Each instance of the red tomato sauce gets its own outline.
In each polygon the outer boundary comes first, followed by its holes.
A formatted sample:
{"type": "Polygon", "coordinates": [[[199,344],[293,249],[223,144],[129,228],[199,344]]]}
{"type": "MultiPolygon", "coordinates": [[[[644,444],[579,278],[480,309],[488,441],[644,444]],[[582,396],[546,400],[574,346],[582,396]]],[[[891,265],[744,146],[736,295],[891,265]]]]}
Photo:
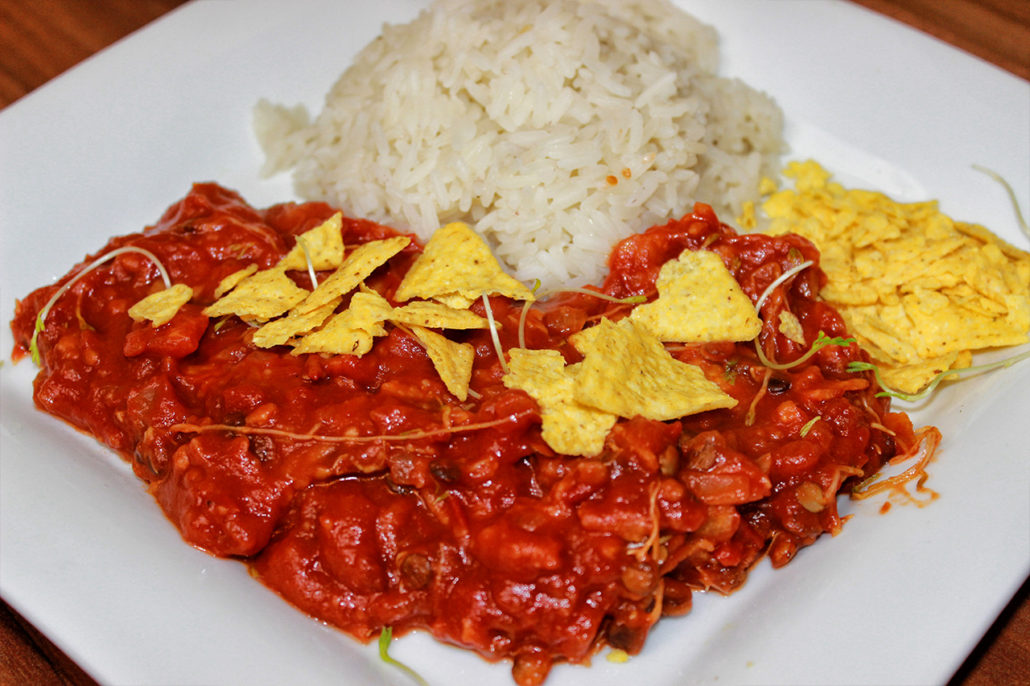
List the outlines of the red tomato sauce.
{"type": "MultiPolygon", "coordinates": [[[[697,365],[739,404],[669,422],[624,418],[610,431],[601,457],[559,456],[541,440],[539,407],[526,393],[504,387],[498,355],[487,331],[447,332],[476,349],[470,399],[461,403],[447,391],[417,339],[395,327],[364,356],[291,354],[287,348],[259,349],[249,341],[254,328],[232,316],[210,321],[202,312],[220,279],[252,263],[269,268],[294,245],[295,238],[335,212],[324,203],[286,204],[256,211],[232,191],[201,183],[144,232],[113,239],[97,256],[127,244],[149,249],[167,266],[173,282],[192,286],[195,298],[164,326],[130,320],[127,308],[163,285],[152,262],[135,252],[119,256],[85,276],[55,303],[37,340],[43,363],[33,390],[38,407],[84,430],[125,457],[187,542],[215,555],[243,559],[261,580],[297,607],[367,641],[389,625],[396,634],[417,628],[494,660],[512,660],[514,680],[522,686],[542,683],[555,661],[585,662],[605,644],[636,654],[659,617],[687,613],[694,591],[732,592],[763,555],[780,567],[823,534],[841,530],[836,497],[915,441],[906,415],[891,412],[867,376],[844,371],[850,361],[868,359],[856,346],[826,346],[805,363],[781,372],[762,366],[752,343],[667,346],[677,359],[697,365]]],[[[613,249],[603,292],[620,298],[640,294],[653,298],[658,269],[685,249],[717,252],[753,302],[784,270],[819,255],[810,242],[795,236],[738,235],[702,204],[691,215],[624,240],[613,249]]],[[[777,331],[778,312],[789,308],[804,326],[805,338],[848,335],[840,315],[816,296],[826,277],[815,265],[773,291],[763,311],[766,323],[758,341],[769,358],[785,363],[808,350],[777,331]]],[[[570,363],[579,359],[567,336],[606,317],[617,321],[633,307],[571,292],[532,305],[525,322],[526,346],[561,350],[570,363]]],[[[27,352],[37,314],[60,284],[74,276],[92,256],[57,284],[38,289],[18,303],[13,323],[17,358],[27,352]]],[[[389,299],[421,248],[414,242],[366,283],[389,299]]],[[[521,304],[493,296],[491,304],[504,350],[517,346],[521,304]]],[[[344,219],[344,243],[349,246],[397,234],[370,221],[344,219]]]]}

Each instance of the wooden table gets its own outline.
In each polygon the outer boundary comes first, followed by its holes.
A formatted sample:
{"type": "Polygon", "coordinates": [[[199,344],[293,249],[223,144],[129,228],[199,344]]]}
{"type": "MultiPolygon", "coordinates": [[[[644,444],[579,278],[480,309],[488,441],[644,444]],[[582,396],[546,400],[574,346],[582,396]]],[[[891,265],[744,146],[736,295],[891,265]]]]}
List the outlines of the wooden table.
{"type": "MultiPolygon", "coordinates": [[[[5,107],[109,44],[182,4],[184,0],[0,0],[0,108],[5,107]]],[[[1030,3],[1025,0],[856,0],[860,4],[901,20],[991,62],[1030,81],[1030,3]]],[[[1030,673],[1030,585],[1026,583],[951,682],[953,686],[984,686],[1025,683],[1030,673]]],[[[89,686],[95,682],[4,602],[0,606],[0,686],[27,684],[89,686]]]]}

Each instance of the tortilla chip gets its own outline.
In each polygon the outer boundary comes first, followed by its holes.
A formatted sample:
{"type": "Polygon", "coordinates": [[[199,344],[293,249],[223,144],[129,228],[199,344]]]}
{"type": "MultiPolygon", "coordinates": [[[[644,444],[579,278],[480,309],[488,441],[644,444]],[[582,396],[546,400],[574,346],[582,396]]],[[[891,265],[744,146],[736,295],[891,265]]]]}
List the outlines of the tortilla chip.
{"type": "Polygon", "coordinates": [[[1017,309],[1004,315],[979,313],[955,304],[945,293],[922,289],[902,297],[902,304],[909,319],[913,324],[912,332],[915,336],[915,347],[920,357],[924,360],[959,351],[1020,344],[1027,341],[1025,323],[1027,318],[1017,309]]]}
{"type": "MultiPolygon", "coordinates": [[[[976,239],[986,245],[995,245],[1005,257],[1030,267],[1030,253],[1016,247],[1002,239],[985,227],[975,224],[956,221],[953,228],[960,233],[976,239]]],[[[1030,275],[1026,278],[1030,281],[1030,275]]]]}
{"type": "Polygon", "coordinates": [[[345,295],[354,289],[376,270],[410,243],[410,237],[399,236],[391,238],[373,241],[358,246],[344,259],[343,263],[304,300],[299,309],[309,311],[319,308],[338,297],[345,295]]]}
{"type": "Polygon", "coordinates": [[[427,301],[416,301],[393,310],[390,318],[393,322],[414,326],[441,329],[483,329],[489,325],[486,319],[467,309],[455,309],[439,303],[427,301]]]}
{"type": "Polygon", "coordinates": [[[659,297],[652,302],[637,306],[629,317],[655,335],[659,340],[692,343],[751,340],[760,332],[762,324],[750,299],[742,290],[719,256],[713,252],[684,250],[676,260],[671,260],[663,265],[656,282],[659,297]]]}
{"type": "Polygon", "coordinates": [[[880,367],[881,376],[885,384],[890,388],[899,392],[913,394],[917,393],[934,379],[941,372],[954,368],[964,368],[970,366],[972,362],[972,355],[967,351],[957,352],[907,365],[893,366],[886,364],[880,367]]]}
{"type": "Polygon", "coordinates": [[[778,330],[788,339],[800,345],[805,345],[806,342],[803,328],[798,317],[788,310],[782,310],[779,315],[779,319],[778,330]]]}
{"type": "Polygon", "coordinates": [[[754,231],[757,227],[757,218],[755,212],[755,204],[753,200],[746,200],[742,205],[740,214],[736,218],[736,222],[739,228],[745,232],[754,231]]]}
{"type": "Polygon", "coordinates": [[[979,349],[1021,344],[1030,340],[1030,254],[1007,243],[982,227],[955,221],[940,212],[936,202],[900,203],[879,192],[846,189],[829,181],[829,174],[813,161],[789,164],[783,174],[795,178],[795,189],[775,193],[761,206],[770,219],[769,234],[797,233],[811,240],[822,252],[821,266],[829,280],[820,295],[840,311],[853,335],[885,371],[885,379],[892,373],[900,386],[917,393],[919,380],[929,381],[951,359],[960,360],[979,349]]]}
{"type": "Polygon", "coordinates": [[[523,390],[536,400],[541,409],[541,436],[550,447],[560,454],[594,456],[602,451],[606,436],[617,420],[617,415],[590,407],[575,399],[575,379],[580,365],[567,366],[560,352],[548,349],[536,350],[513,348],[510,352],[509,369],[503,378],[504,385],[509,388],[523,390]]]}
{"type": "Polygon", "coordinates": [[[454,342],[440,334],[418,325],[412,325],[412,331],[425,348],[435,368],[448,390],[461,401],[467,400],[475,353],[474,348],[471,344],[454,342]]]}
{"type": "Polygon", "coordinates": [[[282,314],[305,299],[309,292],[297,286],[281,269],[273,267],[253,274],[243,279],[228,293],[204,310],[204,314],[210,317],[232,314],[252,320],[266,321],[282,314]]]}
{"type": "Polygon", "coordinates": [[[438,229],[426,244],[424,251],[415,262],[405,276],[395,294],[395,298],[401,302],[414,298],[434,299],[441,297],[453,298],[457,295],[470,303],[484,294],[498,294],[518,300],[534,301],[533,293],[523,284],[504,272],[483,239],[464,223],[455,222],[438,229]]]}
{"type": "Polygon", "coordinates": [[[214,292],[214,298],[217,300],[237,286],[240,282],[258,271],[258,265],[254,263],[227,276],[222,279],[217,286],[214,292]]]}
{"type": "Polygon", "coordinates": [[[308,270],[308,257],[310,257],[312,268],[316,271],[335,269],[342,264],[344,257],[344,246],[342,236],[342,213],[338,212],[318,226],[298,236],[296,244],[287,255],[282,258],[277,266],[285,270],[308,270]],[[306,247],[308,256],[304,256],[306,247]]]}
{"type": "Polygon", "coordinates": [[[192,298],[193,292],[192,288],[184,284],[176,284],[170,287],[145,297],[132,306],[128,311],[129,316],[137,322],[148,320],[156,327],[168,322],[172,319],[182,306],[192,298]]]}
{"type": "Polygon", "coordinates": [[[373,291],[364,291],[353,294],[348,309],[331,317],[319,330],[301,337],[295,344],[292,354],[315,353],[340,354],[362,356],[371,350],[375,337],[386,335],[387,331],[381,324],[390,317],[392,309],[389,302],[373,291]]]}
{"type": "Polygon", "coordinates": [[[767,196],[777,191],[778,189],[778,184],[776,180],[770,177],[762,177],[759,184],[759,194],[763,196],[767,196]]]}
{"type": "Polygon", "coordinates": [[[291,338],[310,332],[321,325],[333,312],[343,298],[337,298],[321,307],[308,312],[303,312],[296,309],[291,310],[286,316],[266,323],[253,333],[252,342],[259,347],[266,348],[286,344],[291,338]]]}
{"type": "Polygon", "coordinates": [[[597,325],[574,334],[569,340],[584,356],[576,379],[575,398],[581,403],[624,417],[639,416],[664,421],[709,410],[736,406],[736,400],[722,391],[717,384],[708,380],[700,368],[674,359],[652,333],[627,317],[615,325],[605,318],[597,325]]]}
{"type": "Polygon", "coordinates": [[[894,364],[917,362],[920,358],[915,346],[902,334],[913,326],[900,304],[888,307],[880,307],[870,306],[845,309],[841,313],[845,320],[849,332],[853,333],[862,348],[868,348],[872,345],[894,364]]]}
{"type": "Polygon", "coordinates": [[[433,296],[431,299],[453,309],[467,309],[480,298],[468,298],[458,293],[447,293],[433,296]]]}

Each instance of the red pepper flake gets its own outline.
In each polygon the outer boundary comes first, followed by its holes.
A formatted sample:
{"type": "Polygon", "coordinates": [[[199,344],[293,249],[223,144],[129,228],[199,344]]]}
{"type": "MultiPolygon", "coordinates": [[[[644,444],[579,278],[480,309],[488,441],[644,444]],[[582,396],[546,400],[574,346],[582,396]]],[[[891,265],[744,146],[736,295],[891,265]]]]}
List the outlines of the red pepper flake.
{"type": "Polygon", "coordinates": [[[618,181],[617,177],[613,175],[608,175],[606,178],[607,183],[612,186],[617,185],[618,181]]]}

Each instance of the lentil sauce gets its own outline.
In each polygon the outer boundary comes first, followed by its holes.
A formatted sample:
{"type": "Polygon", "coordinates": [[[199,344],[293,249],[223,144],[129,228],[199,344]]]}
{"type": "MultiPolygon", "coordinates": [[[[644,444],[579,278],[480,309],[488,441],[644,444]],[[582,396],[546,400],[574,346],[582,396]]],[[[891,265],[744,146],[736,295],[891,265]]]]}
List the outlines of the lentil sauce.
{"type": "MultiPolygon", "coordinates": [[[[257,211],[235,193],[213,184],[199,184],[144,232],[112,239],[97,256],[127,244],[146,248],[166,265],[173,281],[193,287],[195,299],[159,328],[130,320],[127,308],[161,286],[155,265],[135,252],[121,255],[86,275],[55,303],[37,340],[43,363],[33,390],[38,407],[89,433],[125,457],[187,542],[217,556],[241,559],[266,584],[300,609],[366,642],[388,625],[396,635],[417,628],[494,660],[511,660],[514,680],[522,686],[541,684],[555,661],[584,662],[605,644],[636,654],[659,617],[687,613],[694,591],[732,592],[763,555],[778,568],[823,534],[842,529],[835,497],[916,442],[910,421],[879,397],[868,376],[845,372],[848,362],[868,359],[857,346],[827,346],[795,368],[775,372],[760,363],[751,342],[667,346],[677,359],[696,365],[738,401],[736,406],[665,422],[630,417],[615,424],[599,457],[557,455],[541,440],[539,407],[525,392],[505,388],[497,350],[486,331],[447,332],[476,348],[470,399],[461,403],[447,391],[419,342],[402,327],[394,327],[365,356],[290,355],[288,348],[259,349],[249,341],[254,329],[234,316],[212,321],[202,314],[221,278],[254,262],[266,269],[291,249],[297,236],[335,213],[324,203],[284,204],[257,211]]],[[[654,294],[660,266],[686,249],[717,252],[753,303],[778,276],[802,260],[819,260],[813,244],[798,236],[739,235],[700,203],[690,215],[624,240],[613,249],[602,291],[617,298],[654,294]]],[[[807,351],[776,330],[777,313],[788,309],[799,318],[807,338],[848,335],[840,315],[817,297],[825,278],[817,266],[800,273],[768,296],[759,343],[769,360],[791,361],[807,351]]],[[[526,347],[559,349],[571,364],[579,359],[567,337],[600,320],[625,317],[633,306],[569,292],[535,303],[524,320],[526,347]]],[[[13,326],[16,358],[25,356],[39,310],[91,257],[56,284],[38,289],[18,303],[13,326]]],[[[415,242],[365,282],[388,300],[421,248],[415,242]]],[[[494,296],[490,302],[504,350],[518,345],[522,304],[494,296]]],[[[344,219],[347,246],[396,235],[394,230],[368,221],[344,219]]]]}

